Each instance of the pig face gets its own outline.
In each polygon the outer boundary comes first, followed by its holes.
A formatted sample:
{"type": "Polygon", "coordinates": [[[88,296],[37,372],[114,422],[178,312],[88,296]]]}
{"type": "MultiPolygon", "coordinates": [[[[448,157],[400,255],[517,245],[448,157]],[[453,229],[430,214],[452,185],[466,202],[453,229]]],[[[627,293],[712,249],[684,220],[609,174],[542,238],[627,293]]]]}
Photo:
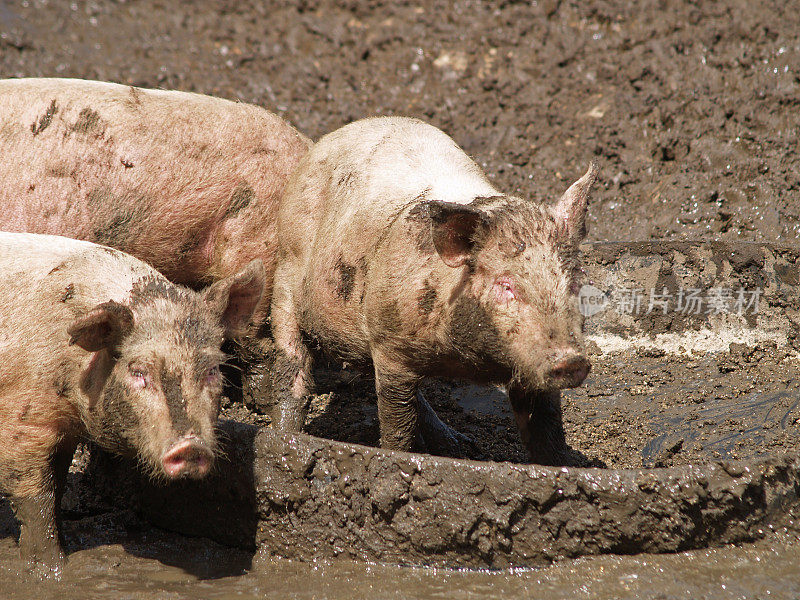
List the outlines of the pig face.
{"type": "Polygon", "coordinates": [[[254,261],[244,272],[211,286],[203,295],[178,287],[161,278],[144,278],[132,288],[129,305],[107,301],[76,320],[68,330],[71,342],[94,354],[81,379],[81,387],[91,401],[86,422],[90,436],[106,449],[125,455],[136,455],[147,471],[154,477],[175,478],[182,477],[201,478],[212,468],[216,446],[215,428],[223,382],[219,364],[225,359],[220,347],[225,336],[231,337],[246,327],[263,291],[265,277],[262,261],[254,261]]]}
{"type": "Polygon", "coordinates": [[[586,234],[585,217],[588,191],[597,174],[593,164],[586,175],[573,185],[556,205],[546,206],[503,196],[478,199],[467,205],[432,202],[430,208],[434,246],[442,260],[450,267],[467,267],[460,291],[452,306],[448,335],[457,350],[475,370],[484,370],[486,379],[505,383],[514,382],[528,389],[553,390],[580,385],[590,370],[582,335],[583,318],[578,310],[577,297],[581,272],[576,248],[586,234]]]}

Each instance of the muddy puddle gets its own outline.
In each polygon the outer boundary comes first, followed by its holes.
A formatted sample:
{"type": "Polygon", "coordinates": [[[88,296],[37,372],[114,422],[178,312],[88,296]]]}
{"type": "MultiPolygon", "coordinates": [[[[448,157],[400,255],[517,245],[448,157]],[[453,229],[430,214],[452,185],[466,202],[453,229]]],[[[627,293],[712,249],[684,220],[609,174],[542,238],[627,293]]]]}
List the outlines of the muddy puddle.
{"type": "Polygon", "coordinates": [[[70,528],[70,535],[94,537],[102,527],[105,544],[74,550],[61,582],[24,582],[17,575],[22,566],[13,543],[8,538],[0,540],[0,596],[8,600],[141,600],[154,598],[171,600],[294,599],[402,599],[407,598],[488,599],[527,598],[666,600],[675,598],[710,599],[798,598],[800,589],[800,545],[795,538],[778,533],[755,545],[701,550],[670,555],[606,556],[569,560],[539,569],[465,571],[389,566],[338,561],[306,563],[251,555],[205,541],[145,529],[136,534],[108,536],[106,523],[97,521],[70,528]]]}

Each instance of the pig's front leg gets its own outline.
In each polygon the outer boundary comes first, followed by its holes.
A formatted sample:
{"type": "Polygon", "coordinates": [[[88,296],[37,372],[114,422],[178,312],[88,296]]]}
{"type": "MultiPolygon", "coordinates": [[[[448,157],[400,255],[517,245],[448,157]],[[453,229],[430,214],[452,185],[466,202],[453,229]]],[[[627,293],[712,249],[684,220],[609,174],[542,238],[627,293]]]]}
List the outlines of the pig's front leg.
{"type": "MultiPolygon", "coordinates": [[[[21,556],[34,576],[39,578],[50,577],[60,577],[66,560],[61,544],[59,521],[59,506],[68,469],[74,447],[58,452],[49,460],[44,459],[39,467],[28,467],[15,482],[11,490],[11,505],[20,524],[20,534],[19,543],[21,556]]],[[[16,471],[22,470],[15,466],[16,471]]]]}
{"type": "Polygon", "coordinates": [[[20,523],[20,532],[19,545],[22,558],[27,564],[30,571],[37,577],[60,576],[66,558],[59,544],[59,536],[55,513],[55,490],[48,490],[34,496],[12,496],[10,500],[16,516],[20,523]]]}
{"type": "Polygon", "coordinates": [[[419,408],[417,392],[420,378],[379,355],[373,355],[375,370],[379,422],[381,435],[380,444],[382,448],[409,452],[418,434],[419,408]]]}
{"type": "Polygon", "coordinates": [[[253,407],[260,412],[271,415],[277,411],[275,407],[278,401],[272,392],[273,378],[273,366],[275,362],[276,350],[275,344],[271,338],[259,338],[251,337],[244,340],[235,348],[235,354],[240,358],[242,371],[241,375],[242,397],[246,406],[253,407]]]}
{"type": "Polygon", "coordinates": [[[270,377],[271,414],[273,427],[286,432],[300,432],[304,426],[307,409],[313,387],[313,364],[310,351],[303,341],[296,315],[293,297],[285,282],[290,280],[284,275],[285,267],[279,267],[276,272],[271,315],[271,324],[275,348],[275,356],[270,377]]]}
{"type": "Polygon", "coordinates": [[[304,424],[311,391],[313,387],[312,372],[312,361],[308,349],[299,340],[290,353],[279,349],[276,353],[271,375],[271,393],[274,403],[271,408],[272,425],[280,431],[297,432],[302,430],[304,424]]]}
{"type": "Polygon", "coordinates": [[[528,451],[531,462],[544,465],[560,466],[570,464],[570,450],[566,443],[562,417],[560,391],[526,391],[520,386],[511,383],[508,392],[509,397],[522,440],[528,451]]]}

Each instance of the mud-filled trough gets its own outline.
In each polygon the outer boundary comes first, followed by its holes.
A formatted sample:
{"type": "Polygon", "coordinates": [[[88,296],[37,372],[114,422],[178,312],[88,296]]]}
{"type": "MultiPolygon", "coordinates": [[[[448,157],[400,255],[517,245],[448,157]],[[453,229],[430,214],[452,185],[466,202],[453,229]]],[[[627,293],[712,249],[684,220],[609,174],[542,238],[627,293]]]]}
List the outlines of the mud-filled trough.
{"type": "Polygon", "coordinates": [[[226,456],[210,481],[161,487],[141,480],[119,459],[93,458],[83,472],[74,472],[65,501],[66,514],[77,515],[97,501],[93,491],[118,508],[133,508],[159,527],[270,555],[306,560],[337,557],[374,562],[457,567],[536,566],[557,558],[602,553],[667,552],[757,539],[773,528],[798,528],[800,512],[800,387],[797,380],[800,314],[799,250],[752,243],[649,242],[592,244],[584,247],[588,284],[582,295],[594,371],[581,388],[565,393],[565,425],[577,464],[605,466],[550,468],[517,463],[525,457],[501,391],[432,383],[426,394],[445,420],[474,438],[481,461],[389,452],[352,442],[377,443],[377,426],[371,380],[348,371],[325,373],[306,430],[345,441],[332,441],[308,435],[282,435],[258,424],[259,418],[232,403],[225,413],[250,423],[223,422],[226,456]]]}

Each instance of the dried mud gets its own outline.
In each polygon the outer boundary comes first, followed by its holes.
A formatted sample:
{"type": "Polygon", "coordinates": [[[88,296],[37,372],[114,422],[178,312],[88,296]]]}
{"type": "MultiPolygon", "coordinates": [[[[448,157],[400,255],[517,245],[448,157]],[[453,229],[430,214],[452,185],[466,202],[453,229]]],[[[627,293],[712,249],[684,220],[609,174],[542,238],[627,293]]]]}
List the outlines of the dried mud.
{"type": "MultiPolygon", "coordinates": [[[[601,176],[590,206],[589,241],[663,238],[673,242],[654,247],[588,250],[591,282],[606,293],[626,285],[675,289],[680,285],[772,287],[772,325],[762,321],[736,331],[729,323],[673,315],[629,321],[607,311],[594,331],[593,371],[583,387],[564,394],[567,437],[585,465],[688,468],[723,459],[754,461],[786,452],[796,455],[800,433],[797,369],[797,252],[736,250],[733,262],[721,256],[728,247],[678,248],[684,239],[765,241],[797,245],[800,240],[800,122],[800,5],[737,0],[701,5],[677,2],[423,2],[235,2],[173,3],[154,0],[52,2],[0,2],[0,75],[77,77],[201,92],[256,103],[278,112],[313,139],[356,118],[377,114],[420,116],[445,130],[480,163],[499,188],[539,200],[555,199],[594,157],[600,160],[601,176]],[[634,338],[642,343],[614,352],[613,345],[634,338]],[[727,327],[734,339],[703,335],[727,327]],[[769,332],[739,342],[732,333],[769,332]],[[717,343],[725,350],[716,354],[702,349],[717,343]],[[675,337],[687,336],[683,354],[675,337]],[[783,331],[785,344],[772,339],[783,331]]],[[[117,461],[77,456],[65,502],[67,548],[73,552],[65,586],[43,585],[39,597],[71,597],[72,584],[82,587],[78,597],[306,597],[509,596],[642,598],[799,596],[798,544],[792,532],[775,533],[753,521],[739,537],[718,537],[716,543],[764,537],[754,544],[666,556],[600,557],[564,561],[544,570],[494,574],[321,563],[311,567],[163,532],[142,518],[159,505],[142,507],[130,474],[117,461]]],[[[474,438],[481,459],[518,462],[526,459],[501,391],[431,382],[424,392],[445,421],[474,438]]],[[[373,381],[354,370],[322,370],[306,431],[343,441],[374,445],[378,437],[373,381]]],[[[0,505],[0,596],[30,597],[13,544],[16,528],[5,504],[0,505]]],[[[215,525],[229,530],[231,544],[253,535],[265,514],[233,521],[220,507],[215,525]]],[[[330,529],[349,527],[333,519],[303,532],[303,543],[325,548],[330,529]]],[[[224,416],[264,426],[265,418],[232,401],[224,416]]],[[[230,501],[260,506],[254,487],[230,485],[230,501]]],[[[770,495],[745,486],[747,502],[769,502],[770,495]]],[[[378,505],[391,510],[393,490],[386,488],[378,505]]],[[[308,476],[307,481],[324,489],[325,476],[308,476]]],[[[300,528],[297,512],[284,515],[300,528]]],[[[482,534],[464,546],[478,548],[482,534]]]]}

